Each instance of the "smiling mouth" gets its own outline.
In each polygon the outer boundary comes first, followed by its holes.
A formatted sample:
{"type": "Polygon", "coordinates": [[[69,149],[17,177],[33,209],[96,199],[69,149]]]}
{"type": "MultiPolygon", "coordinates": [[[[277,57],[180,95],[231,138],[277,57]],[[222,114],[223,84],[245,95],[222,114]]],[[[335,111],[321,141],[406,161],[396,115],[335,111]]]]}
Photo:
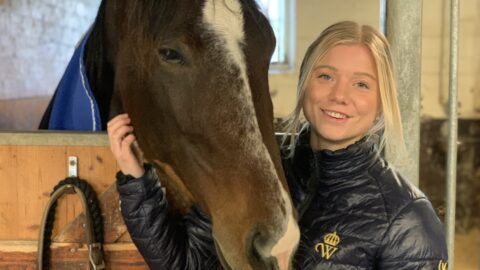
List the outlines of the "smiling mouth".
{"type": "Polygon", "coordinates": [[[322,110],[325,114],[333,118],[338,119],[345,119],[350,118],[350,116],[337,112],[325,110],[322,110]]]}

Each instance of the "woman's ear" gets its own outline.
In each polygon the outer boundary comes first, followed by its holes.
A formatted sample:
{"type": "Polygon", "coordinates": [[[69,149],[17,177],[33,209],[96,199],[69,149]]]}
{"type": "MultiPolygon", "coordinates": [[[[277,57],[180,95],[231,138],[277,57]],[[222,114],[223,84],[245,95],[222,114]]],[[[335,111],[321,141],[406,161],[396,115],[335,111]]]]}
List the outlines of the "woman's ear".
{"type": "Polygon", "coordinates": [[[374,124],[378,123],[381,119],[383,115],[384,114],[380,111],[381,112],[378,112],[374,120],[374,124]]]}
{"type": "Polygon", "coordinates": [[[382,104],[379,104],[378,109],[376,116],[375,120],[376,119],[380,118],[383,114],[383,109],[381,105],[382,104]]]}

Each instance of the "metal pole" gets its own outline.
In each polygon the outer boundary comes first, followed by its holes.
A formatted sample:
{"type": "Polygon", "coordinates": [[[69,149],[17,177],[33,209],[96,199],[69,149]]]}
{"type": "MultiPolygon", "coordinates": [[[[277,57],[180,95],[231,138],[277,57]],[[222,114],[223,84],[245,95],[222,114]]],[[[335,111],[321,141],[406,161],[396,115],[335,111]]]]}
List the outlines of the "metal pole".
{"type": "MultiPolygon", "coordinates": [[[[422,10],[423,0],[386,0],[386,35],[392,48],[392,52],[395,68],[398,90],[398,97],[403,124],[403,130],[408,158],[400,158],[394,155],[399,152],[390,153],[386,152],[386,158],[392,161],[398,171],[411,182],[417,186],[419,185],[420,125],[421,72],[422,10]]],[[[385,1],[381,0],[380,5],[380,9],[384,8],[385,1]]]]}
{"type": "Polygon", "coordinates": [[[380,0],[379,3],[379,30],[383,33],[385,34],[386,32],[386,15],[387,17],[386,8],[387,4],[386,1],[388,0],[380,0]]]}
{"type": "Polygon", "coordinates": [[[454,270],[454,252],[455,230],[456,191],[456,177],[457,155],[457,136],[458,125],[457,104],[458,94],[457,90],[458,82],[458,42],[459,28],[458,24],[459,14],[459,0],[451,0],[450,43],[450,59],[449,82],[449,118],[448,125],[449,129],[448,142],[447,171],[447,196],[446,219],[446,232],[449,261],[448,270],[454,270]]]}

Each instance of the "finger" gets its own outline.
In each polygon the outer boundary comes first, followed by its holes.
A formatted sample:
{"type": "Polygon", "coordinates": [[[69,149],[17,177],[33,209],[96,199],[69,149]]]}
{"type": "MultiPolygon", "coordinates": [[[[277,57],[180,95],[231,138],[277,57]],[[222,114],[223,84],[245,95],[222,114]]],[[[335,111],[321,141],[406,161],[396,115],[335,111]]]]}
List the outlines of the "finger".
{"type": "Polygon", "coordinates": [[[132,126],[124,125],[115,130],[112,134],[112,140],[120,142],[123,141],[126,136],[133,132],[133,128],[132,126]]]}
{"type": "Polygon", "coordinates": [[[135,136],[133,134],[129,134],[123,141],[122,139],[121,148],[121,159],[125,161],[139,163],[137,158],[134,153],[132,148],[132,144],[135,140],[135,136]]]}
{"type": "Polygon", "coordinates": [[[117,115],[107,123],[107,133],[109,141],[111,151],[116,157],[117,151],[117,149],[120,149],[120,146],[118,141],[115,137],[114,134],[114,130],[116,130],[119,122],[121,122],[121,119],[126,117],[123,115],[117,115]]]}
{"type": "Polygon", "coordinates": [[[133,149],[132,151],[131,147],[133,143],[136,139],[134,135],[132,134],[128,134],[122,141],[121,143],[122,151],[127,151],[133,155],[133,149]]]}
{"type": "Polygon", "coordinates": [[[108,127],[107,132],[110,140],[111,139],[115,139],[116,134],[118,134],[119,129],[125,126],[129,126],[130,122],[130,119],[128,118],[124,118],[122,119],[118,119],[116,122],[112,123],[110,127],[108,127]]]}
{"type": "Polygon", "coordinates": [[[122,150],[122,142],[129,133],[133,132],[133,127],[126,125],[124,125],[119,127],[114,131],[110,134],[109,139],[111,143],[111,148],[115,155],[116,154],[120,153],[122,150]]]}
{"type": "Polygon", "coordinates": [[[130,119],[127,114],[121,114],[123,115],[119,115],[114,118],[107,123],[107,129],[110,129],[115,127],[119,125],[121,125],[121,123],[124,123],[130,121],[130,119]]]}
{"type": "Polygon", "coordinates": [[[110,134],[109,135],[109,142],[111,151],[116,159],[119,155],[121,150],[121,140],[116,139],[112,137],[114,135],[110,134]]]}
{"type": "Polygon", "coordinates": [[[121,114],[123,115],[119,115],[114,118],[107,123],[107,132],[111,132],[118,128],[119,126],[127,124],[131,122],[131,121],[127,114],[121,114]]]}
{"type": "Polygon", "coordinates": [[[122,114],[117,115],[110,120],[107,124],[107,127],[112,125],[118,121],[122,119],[129,118],[128,114],[126,113],[122,114]]]}
{"type": "Polygon", "coordinates": [[[125,137],[129,133],[133,132],[134,128],[130,125],[123,125],[121,126],[120,126],[112,132],[112,137],[115,138],[121,138],[125,137]]]}
{"type": "Polygon", "coordinates": [[[127,114],[122,114],[114,117],[107,125],[107,131],[108,137],[110,144],[110,148],[114,156],[118,158],[122,158],[122,141],[127,134],[133,132],[133,128],[128,125],[131,121],[127,114]]]}

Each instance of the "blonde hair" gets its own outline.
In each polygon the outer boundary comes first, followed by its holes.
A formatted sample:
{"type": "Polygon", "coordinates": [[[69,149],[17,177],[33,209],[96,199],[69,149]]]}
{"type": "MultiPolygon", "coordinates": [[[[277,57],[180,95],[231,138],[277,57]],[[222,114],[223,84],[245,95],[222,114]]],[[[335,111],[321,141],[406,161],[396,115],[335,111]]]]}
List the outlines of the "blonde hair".
{"type": "Polygon", "coordinates": [[[392,144],[399,145],[404,145],[402,123],[397,97],[397,91],[393,71],[393,63],[389,45],[384,35],[372,27],[367,25],[359,25],[358,23],[350,21],[343,21],[334,24],[325,29],[315,41],[311,44],[306,53],[301,65],[299,79],[297,87],[297,102],[293,112],[288,116],[284,122],[286,134],[284,138],[284,143],[289,139],[289,144],[288,151],[289,156],[293,155],[298,133],[310,125],[308,122],[303,122],[303,103],[305,95],[305,90],[309,81],[314,64],[325,56],[330,49],[340,44],[362,44],[367,46],[371,52],[376,64],[377,71],[381,105],[381,113],[379,118],[365,135],[369,137],[373,135],[379,135],[378,148],[380,151],[385,147],[387,151],[396,151],[392,144]]]}

